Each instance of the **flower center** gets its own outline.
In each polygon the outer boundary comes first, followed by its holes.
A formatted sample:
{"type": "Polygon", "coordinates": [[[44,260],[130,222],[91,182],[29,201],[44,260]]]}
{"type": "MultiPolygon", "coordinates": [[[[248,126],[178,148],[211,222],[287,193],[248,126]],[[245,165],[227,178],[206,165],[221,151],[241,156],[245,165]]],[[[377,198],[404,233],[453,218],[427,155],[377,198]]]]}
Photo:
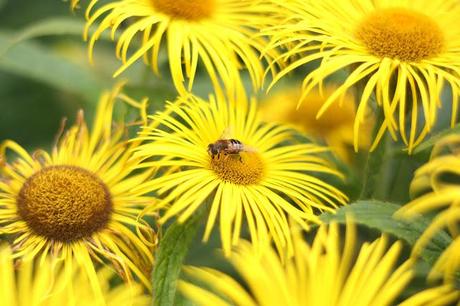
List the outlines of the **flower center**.
{"type": "Polygon", "coordinates": [[[215,7],[215,0],[151,0],[155,8],[159,11],[174,18],[184,19],[189,20],[200,20],[211,16],[214,11],[215,7]]]}
{"type": "Polygon", "coordinates": [[[17,201],[19,215],[36,234],[44,236],[50,239],[67,242],[89,236],[93,233],[105,227],[110,217],[112,210],[111,196],[106,186],[98,177],[86,170],[76,166],[51,166],[44,168],[27,179],[19,193],[17,201]]]}
{"type": "Polygon", "coordinates": [[[264,170],[264,164],[260,156],[257,152],[241,152],[243,153],[232,155],[225,155],[221,154],[210,160],[210,167],[217,175],[221,180],[240,185],[250,185],[259,183],[263,176],[264,170]]]}
{"type": "Polygon", "coordinates": [[[402,8],[391,8],[387,9],[379,9],[367,16],[360,24],[356,32],[357,36],[375,56],[386,57],[411,62],[416,62],[437,55],[442,51],[444,44],[444,36],[438,24],[429,16],[410,10],[402,8]]]}

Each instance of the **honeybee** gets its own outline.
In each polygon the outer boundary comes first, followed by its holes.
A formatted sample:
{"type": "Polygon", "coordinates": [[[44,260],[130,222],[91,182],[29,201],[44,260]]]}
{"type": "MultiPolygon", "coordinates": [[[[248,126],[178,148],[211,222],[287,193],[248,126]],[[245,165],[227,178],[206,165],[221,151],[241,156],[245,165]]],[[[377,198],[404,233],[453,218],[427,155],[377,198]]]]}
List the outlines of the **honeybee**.
{"type": "MultiPolygon", "coordinates": [[[[217,141],[208,145],[208,150],[207,148],[208,153],[213,159],[217,156],[218,156],[222,153],[225,155],[229,155],[233,154],[236,155],[243,151],[245,151],[245,146],[239,140],[235,139],[218,139],[217,141]]],[[[240,160],[241,162],[241,158],[240,156],[240,160]]]]}
{"type": "Polygon", "coordinates": [[[230,138],[231,132],[231,128],[227,127],[223,132],[221,136],[218,140],[213,143],[209,144],[207,150],[208,154],[214,159],[216,156],[219,157],[221,153],[225,156],[233,156],[238,157],[240,162],[243,162],[240,153],[243,152],[254,152],[256,151],[252,148],[243,144],[242,142],[234,138],[230,138]]]}

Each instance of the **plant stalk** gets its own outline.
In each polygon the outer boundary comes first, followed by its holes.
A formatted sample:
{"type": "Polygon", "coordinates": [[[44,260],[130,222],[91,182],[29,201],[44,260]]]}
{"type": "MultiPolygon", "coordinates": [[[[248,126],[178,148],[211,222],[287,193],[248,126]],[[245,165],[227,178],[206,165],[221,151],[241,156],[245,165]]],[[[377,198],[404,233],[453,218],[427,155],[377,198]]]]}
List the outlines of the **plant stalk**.
{"type": "MultiPolygon", "coordinates": [[[[374,196],[379,184],[382,174],[382,168],[384,163],[384,159],[386,148],[386,136],[384,135],[377,146],[374,151],[368,152],[366,164],[364,174],[364,178],[360,196],[360,200],[370,199],[374,196]]],[[[380,106],[376,112],[376,118],[372,133],[372,141],[375,139],[381,126],[384,121],[384,115],[383,110],[380,106]]]]}

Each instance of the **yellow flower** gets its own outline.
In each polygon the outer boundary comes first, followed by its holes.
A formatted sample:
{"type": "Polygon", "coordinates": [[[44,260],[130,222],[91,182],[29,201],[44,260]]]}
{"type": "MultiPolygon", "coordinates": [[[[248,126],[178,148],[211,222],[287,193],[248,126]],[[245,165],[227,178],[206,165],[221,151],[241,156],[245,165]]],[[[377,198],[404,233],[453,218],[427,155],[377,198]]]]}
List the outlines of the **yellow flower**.
{"type": "Polygon", "coordinates": [[[274,6],[270,2],[257,0],[202,0],[198,1],[180,0],[173,1],[165,0],[122,0],[112,1],[93,11],[93,7],[99,0],[93,0],[87,10],[88,19],[85,37],[87,36],[91,25],[100,20],[99,24],[89,41],[89,52],[91,57],[95,43],[105,30],[111,29],[114,34],[121,24],[128,24],[119,37],[116,48],[117,57],[121,58],[123,65],[114,73],[116,77],[142,56],[145,62],[150,64],[155,73],[159,74],[158,63],[161,48],[166,43],[166,51],[173,83],[181,94],[192,90],[198,67],[202,64],[209,76],[216,91],[220,92],[223,85],[230,95],[234,95],[235,89],[241,85],[240,68],[247,69],[255,90],[261,87],[264,71],[263,59],[270,60],[273,53],[266,53],[261,61],[260,52],[266,45],[265,40],[254,35],[263,27],[274,22],[272,15],[274,6]],[[128,50],[137,35],[142,42],[132,55],[128,55],[128,50]],[[187,89],[184,83],[188,79],[187,89]]]}
{"type": "Polygon", "coordinates": [[[453,135],[445,138],[438,142],[433,150],[431,160],[416,171],[415,176],[411,184],[411,195],[415,198],[409,203],[404,206],[398,211],[397,216],[408,218],[415,218],[421,214],[437,213],[432,222],[419,239],[413,249],[413,254],[419,254],[426,246],[436,233],[445,228],[449,231],[453,239],[450,245],[442,254],[438,259],[431,272],[428,278],[433,279],[443,275],[444,279],[448,281],[452,280],[455,273],[460,272],[460,167],[460,135],[453,135]]]}
{"type": "Polygon", "coordinates": [[[83,268],[96,292],[100,291],[94,264],[106,260],[110,261],[121,276],[130,281],[134,275],[147,286],[150,286],[149,275],[153,260],[152,251],[156,238],[155,234],[145,221],[139,219],[138,215],[153,199],[142,194],[133,192],[132,188],[149,179],[152,174],[150,170],[133,174],[133,167],[137,166],[138,160],[131,158],[131,151],[138,143],[127,144],[123,138],[126,130],[122,125],[112,130],[112,115],[114,104],[118,98],[145,110],[145,104],[133,101],[120,92],[120,87],[116,87],[111,93],[105,93],[101,98],[91,132],[89,132],[80,111],[77,123],[69,129],[50,153],[40,150],[31,155],[17,143],[8,140],[0,144],[0,233],[14,240],[14,257],[18,258],[26,255],[43,257],[50,253],[64,261],[70,270],[74,259],[83,268]],[[16,158],[11,162],[7,161],[7,150],[14,152],[16,158]],[[131,227],[136,228],[136,233],[132,232],[131,227]]]}
{"type": "MultiPolygon", "coordinates": [[[[305,133],[318,139],[323,139],[339,157],[345,161],[351,161],[352,153],[350,149],[353,147],[353,125],[355,114],[355,108],[354,97],[350,94],[345,95],[339,108],[335,109],[331,109],[319,118],[316,118],[316,114],[321,108],[325,100],[336,91],[337,86],[329,85],[323,89],[323,92],[313,89],[305,98],[302,104],[298,107],[298,102],[301,96],[301,89],[298,87],[289,87],[281,90],[269,96],[261,105],[261,113],[263,121],[270,122],[275,122],[292,125],[297,129],[305,133]]],[[[370,136],[372,129],[372,118],[367,118],[366,125],[360,131],[360,148],[367,148],[370,144],[370,136]]]]}
{"type": "MultiPolygon", "coordinates": [[[[295,256],[286,262],[269,246],[261,253],[248,243],[242,243],[231,257],[231,262],[246,284],[245,288],[230,276],[209,268],[187,267],[186,270],[191,277],[211,289],[206,289],[184,281],[179,281],[179,288],[186,296],[199,305],[221,306],[226,305],[257,306],[277,306],[281,305],[296,306],[335,306],[379,306],[392,305],[413,277],[412,260],[408,260],[398,266],[399,257],[403,244],[398,241],[388,247],[388,239],[385,235],[371,243],[364,243],[356,255],[356,228],[352,225],[348,225],[345,236],[345,241],[341,241],[338,224],[328,226],[321,226],[312,244],[305,242],[298,233],[294,235],[295,256]]],[[[432,305],[447,305],[459,298],[459,292],[452,289],[449,284],[418,293],[399,304],[403,306],[432,305]]]]}
{"type": "Polygon", "coordinates": [[[170,171],[146,184],[143,188],[157,190],[160,195],[166,195],[164,203],[173,202],[159,222],[164,222],[175,215],[179,215],[179,221],[183,222],[208,200],[210,205],[210,211],[204,237],[207,241],[217,217],[220,221],[220,234],[225,254],[229,255],[232,246],[238,242],[244,218],[247,223],[253,243],[268,239],[268,235],[273,236],[276,245],[283,254],[292,255],[292,246],[289,233],[288,216],[308,229],[307,221],[319,223],[319,218],[315,213],[322,211],[332,211],[340,204],[345,204],[347,199],[343,193],[316,176],[322,174],[340,175],[328,162],[317,155],[327,149],[313,144],[290,144],[293,138],[294,131],[285,126],[261,122],[257,113],[256,102],[242,99],[236,103],[228,102],[224,99],[211,97],[209,102],[189,95],[169,104],[167,108],[172,114],[159,113],[153,117],[154,122],[163,125],[164,129],[147,127],[140,139],[145,140],[145,144],[139,147],[136,157],[148,158],[143,167],[163,167],[179,171],[170,171]],[[225,147],[238,150],[232,152],[226,151],[225,147]]]}
{"type": "Polygon", "coordinates": [[[438,110],[442,105],[439,94],[446,84],[452,90],[452,126],[456,121],[460,86],[459,70],[460,66],[460,23],[460,6],[457,0],[436,0],[427,2],[422,0],[369,0],[347,1],[342,0],[310,1],[299,0],[287,1],[278,0],[284,7],[289,20],[267,32],[273,38],[273,44],[287,44],[294,47],[285,51],[284,55],[294,61],[278,74],[274,82],[298,67],[316,60],[321,60],[321,64],[305,77],[303,85],[304,95],[331,75],[344,68],[350,69],[350,73],[342,85],[325,102],[318,114],[319,117],[354,86],[358,86],[361,94],[354,125],[355,149],[358,149],[358,133],[366,111],[370,107],[371,95],[375,95],[377,106],[382,109],[385,118],[371,148],[374,149],[387,130],[396,141],[398,132],[410,152],[421,142],[436,122],[438,110]],[[420,112],[422,119],[417,116],[420,112]]]}
{"type": "Polygon", "coordinates": [[[96,300],[91,287],[80,268],[74,266],[69,270],[65,270],[62,261],[55,262],[50,256],[46,256],[43,261],[35,261],[29,257],[20,262],[19,266],[13,262],[11,249],[4,244],[0,249],[0,293],[2,305],[13,306],[76,306],[80,305],[91,306],[120,305],[143,306],[149,305],[149,297],[145,294],[141,285],[134,283],[117,285],[113,288],[109,283],[114,274],[107,268],[97,271],[97,279],[102,289],[103,302],[96,300]]]}

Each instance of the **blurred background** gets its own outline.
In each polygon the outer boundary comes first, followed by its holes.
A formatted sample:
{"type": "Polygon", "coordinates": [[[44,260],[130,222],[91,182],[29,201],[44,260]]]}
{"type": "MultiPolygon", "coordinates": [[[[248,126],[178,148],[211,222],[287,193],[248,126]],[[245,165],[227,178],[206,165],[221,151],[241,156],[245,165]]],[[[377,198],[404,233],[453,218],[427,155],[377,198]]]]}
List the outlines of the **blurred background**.
{"type": "Polygon", "coordinates": [[[174,99],[175,91],[168,79],[167,75],[162,79],[157,78],[141,61],[135,64],[119,78],[114,81],[112,74],[120,64],[115,57],[113,45],[107,38],[100,40],[95,49],[94,65],[89,64],[87,53],[87,45],[82,38],[84,18],[82,9],[72,12],[68,2],[60,0],[0,0],[0,141],[7,139],[15,140],[28,149],[40,147],[49,148],[53,142],[63,117],[69,118],[68,124],[72,124],[78,109],[84,109],[87,120],[91,119],[101,91],[110,89],[115,82],[130,79],[125,91],[138,100],[144,96],[149,96],[152,110],[164,104],[164,99],[174,99]]]}

